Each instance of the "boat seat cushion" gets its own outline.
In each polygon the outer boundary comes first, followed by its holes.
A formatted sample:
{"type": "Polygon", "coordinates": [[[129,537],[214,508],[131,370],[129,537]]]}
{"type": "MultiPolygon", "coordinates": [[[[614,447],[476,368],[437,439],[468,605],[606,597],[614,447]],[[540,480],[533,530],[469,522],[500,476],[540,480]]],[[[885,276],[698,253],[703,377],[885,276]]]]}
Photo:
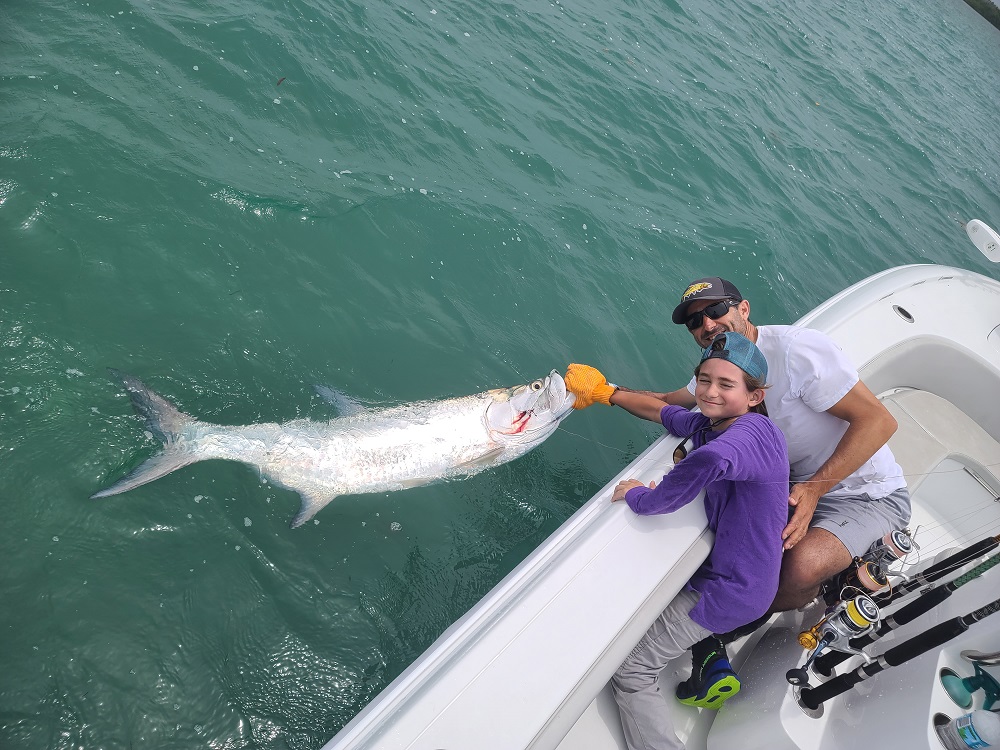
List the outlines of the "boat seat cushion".
{"type": "Polygon", "coordinates": [[[993,479],[1000,464],[1000,444],[972,419],[948,401],[928,391],[910,389],[895,392],[882,397],[882,401],[898,422],[898,430],[888,442],[896,459],[903,469],[911,493],[915,491],[928,475],[947,457],[986,473],[993,479]]]}

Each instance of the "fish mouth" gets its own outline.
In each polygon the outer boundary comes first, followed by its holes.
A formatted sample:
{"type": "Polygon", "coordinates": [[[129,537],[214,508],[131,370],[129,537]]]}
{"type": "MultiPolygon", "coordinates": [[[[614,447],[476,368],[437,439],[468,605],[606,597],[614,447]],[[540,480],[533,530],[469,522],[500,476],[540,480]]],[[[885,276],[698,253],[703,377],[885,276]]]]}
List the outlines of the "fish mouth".
{"type": "Polygon", "coordinates": [[[553,369],[547,377],[516,388],[508,400],[491,404],[487,411],[487,420],[490,432],[500,437],[515,437],[543,439],[571,412],[575,397],[567,391],[561,374],[553,369]]]}
{"type": "Polygon", "coordinates": [[[566,387],[563,377],[557,370],[553,369],[550,373],[547,379],[549,384],[548,388],[549,398],[551,406],[550,410],[553,418],[561,421],[573,411],[573,404],[575,401],[575,395],[569,392],[566,387]]]}
{"type": "Polygon", "coordinates": [[[515,435],[523,432],[527,427],[533,415],[533,411],[522,411],[517,414],[512,422],[510,430],[506,431],[505,434],[515,435]]]}

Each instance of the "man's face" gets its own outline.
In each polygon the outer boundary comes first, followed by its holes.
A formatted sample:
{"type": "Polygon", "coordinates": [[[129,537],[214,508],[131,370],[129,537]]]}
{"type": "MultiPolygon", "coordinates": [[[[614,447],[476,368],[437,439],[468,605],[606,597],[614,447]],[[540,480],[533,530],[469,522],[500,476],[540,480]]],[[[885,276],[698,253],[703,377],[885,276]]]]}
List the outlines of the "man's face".
{"type": "MultiPolygon", "coordinates": [[[[739,333],[749,338],[749,303],[744,300],[728,308],[727,313],[715,321],[707,315],[703,315],[701,325],[695,329],[691,329],[691,334],[702,349],[707,348],[718,334],[725,332],[734,332],[739,333]]],[[[696,313],[701,312],[707,308],[718,303],[718,300],[700,300],[692,303],[688,308],[687,313],[688,319],[696,313]]]]}

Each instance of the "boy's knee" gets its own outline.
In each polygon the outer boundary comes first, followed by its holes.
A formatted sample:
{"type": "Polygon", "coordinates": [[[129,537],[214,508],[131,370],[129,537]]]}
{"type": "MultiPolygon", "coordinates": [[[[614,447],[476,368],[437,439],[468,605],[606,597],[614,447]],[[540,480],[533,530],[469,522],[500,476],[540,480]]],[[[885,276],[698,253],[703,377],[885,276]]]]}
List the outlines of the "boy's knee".
{"type": "Polygon", "coordinates": [[[638,692],[656,684],[660,671],[642,667],[628,661],[621,665],[612,678],[612,686],[621,693],[633,693],[638,692]]]}

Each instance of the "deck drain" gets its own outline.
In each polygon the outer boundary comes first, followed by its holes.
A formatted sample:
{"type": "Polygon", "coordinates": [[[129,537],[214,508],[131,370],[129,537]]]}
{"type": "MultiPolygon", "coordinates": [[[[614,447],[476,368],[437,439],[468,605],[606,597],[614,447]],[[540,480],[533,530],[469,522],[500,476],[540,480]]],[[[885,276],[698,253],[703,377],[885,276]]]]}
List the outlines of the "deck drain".
{"type": "Polygon", "coordinates": [[[893,305],[892,308],[903,320],[909,323],[914,323],[914,317],[905,309],[898,305],[893,305]]]}

